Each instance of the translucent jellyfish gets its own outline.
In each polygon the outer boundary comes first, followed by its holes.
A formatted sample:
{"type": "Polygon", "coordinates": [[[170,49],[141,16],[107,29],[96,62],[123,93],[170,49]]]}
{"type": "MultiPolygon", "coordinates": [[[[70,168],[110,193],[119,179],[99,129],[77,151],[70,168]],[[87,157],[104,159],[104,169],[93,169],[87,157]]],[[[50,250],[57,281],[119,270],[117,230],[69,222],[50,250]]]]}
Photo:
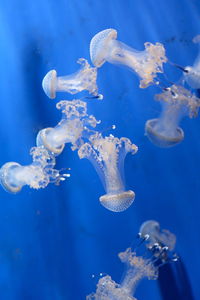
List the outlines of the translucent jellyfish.
{"type": "MultiPolygon", "coordinates": [[[[147,278],[150,280],[157,280],[159,273],[159,268],[163,265],[171,261],[177,261],[177,256],[171,254],[171,250],[163,243],[162,244],[154,243],[152,239],[151,247],[148,246],[148,251],[142,256],[138,256],[135,250],[143,244],[141,243],[148,241],[149,237],[151,240],[151,235],[145,234],[143,237],[140,233],[140,242],[133,251],[131,248],[126,249],[126,251],[119,253],[119,257],[121,261],[126,264],[126,270],[122,280],[120,284],[116,283],[108,274],[100,279],[97,285],[96,293],[92,293],[85,298],[88,300],[137,300],[134,296],[137,287],[139,283],[143,278],[147,278]]],[[[152,224],[146,225],[142,227],[148,229],[147,231],[151,233],[152,224]]],[[[166,237],[165,241],[169,244],[171,244],[166,237]]]]}
{"type": "Polygon", "coordinates": [[[165,54],[165,50],[163,45],[159,43],[154,44],[147,42],[144,45],[146,50],[142,51],[138,51],[132,48],[117,40],[117,31],[113,29],[106,29],[96,34],[92,39],[90,45],[90,55],[92,62],[96,67],[100,67],[107,61],[114,64],[124,65],[137,74],[141,79],[140,84],[140,88],[145,88],[154,83],[154,79],[157,75],[157,73],[163,73],[163,65],[167,60],[165,54]]]}
{"type": "Polygon", "coordinates": [[[78,151],[79,158],[86,158],[90,160],[93,164],[103,182],[106,192],[106,194],[100,197],[100,203],[106,208],[114,212],[120,212],[125,210],[131,205],[134,200],[135,196],[134,192],[130,190],[126,191],[124,186],[123,179],[123,169],[124,161],[125,157],[128,152],[135,154],[138,149],[136,145],[132,144],[129,139],[123,137],[119,139],[111,135],[107,137],[102,137],[101,133],[96,133],[90,137],[89,142],[82,145],[78,151]]]}
{"type": "Polygon", "coordinates": [[[54,169],[55,164],[55,160],[54,156],[42,147],[34,147],[29,151],[32,156],[33,160],[32,164],[26,166],[22,166],[18,163],[14,162],[9,162],[3,165],[0,171],[0,180],[1,184],[5,189],[7,191],[12,193],[16,193],[20,191],[24,185],[27,185],[34,189],[44,188],[51,182],[58,182],[61,178],[58,170],[54,169]]]}
{"type": "Polygon", "coordinates": [[[178,125],[180,121],[185,115],[189,115],[190,119],[197,116],[200,104],[200,99],[193,94],[182,86],[176,85],[175,84],[170,87],[165,89],[163,93],[156,95],[157,100],[161,101],[162,105],[162,111],[160,117],[155,119],[148,120],[145,125],[145,132],[150,141],[154,144],[159,147],[171,147],[181,142],[184,138],[184,133],[182,129],[178,125]]]}
{"type": "Polygon", "coordinates": [[[146,244],[148,248],[152,248],[154,244],[158,243],[157,244],[162,247],[165,246],[167,246],[170,251],[174,250],[176,242],[176,236],[168,230],[164,229],[161,230],[160,225],[157,221],[152,220],[148,220],[143,223],[140,228],[140,233],[142,238],[148,237],[146,244]]]}
{"type": "Polygon", "coordinates": [[[56,155],[60,154],[64,148],[65,143],[71,143],[74,151],[81,142],[81,137],[83,136],[83,132],[87,132],[88,127],[96,127],[97,121],[92,115],[87,114],[87,103],[80,100],[74,100],[72,101],[61,101],[57,103],[56,107],[62,111],[62,118],[60,122],[53,128],[47,128],[42,130],[38,133],[37,140],[37,146],[43,146],[51,152],[52,152],[56,155]]]}
{"type": "MultiPolygon", "coordinates": [[[[195,89],[200,89],[200,51],[199,53],[193,65],[194,66],[189,66],[185,67],[183,71],[184,71],[184,76],[185,80],[188,84],[190,86],[195,89]]],[[[200,35],[197,35],[193,40],[194,43],[196,43],[200,44],[200,35]]]]}
{"type": "Polygon", "coordinates": [[[52,70],[47,73],[44,78],[42,82],[42,86],[45,93],[49,98],[54,99],[56,96],[56,92],[67,92],[71,94],[75,94],[85,90],[94,95],[98,95],[98,89],[96,84],[97,74],[97,69],[93,67],[90,66],[86,59],[80,58],[77,62],[82,66],[80,70],[70,75],[59,77],[57,77],[57,73],[56,70],[52,70]]]}

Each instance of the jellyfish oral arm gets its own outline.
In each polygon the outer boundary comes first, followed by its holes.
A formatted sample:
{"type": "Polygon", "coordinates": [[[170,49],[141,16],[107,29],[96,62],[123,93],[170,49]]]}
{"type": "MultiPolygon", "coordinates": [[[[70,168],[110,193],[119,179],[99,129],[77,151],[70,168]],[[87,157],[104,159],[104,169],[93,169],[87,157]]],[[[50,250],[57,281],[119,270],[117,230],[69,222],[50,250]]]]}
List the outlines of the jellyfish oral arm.
{"type": "Polygon", "coordinates": [[[125,190],[124,185],[122,180],[121,175],[117,167],[116,162],[112,162],[114,163],[109,163],[105,168],[104,175],[105,173],[105,183],[107,194],[115,194],[121,192],[122,192],[125,190]]]}
{"type": "Polygon", "coordinates": [[[164,48],[162,44],[156,43],[156,45],[149,43],[145,43],[146,50],[142,51],[138,51],[128,46],[123,43],[116,40],[112,40],[109,47],[109,51],[105,59],[110,63],[123,65],[127,67],[135,73],[141,78],[140,87],[145,88],[150,85],[154,83],[154,79],[157,75],[155,74],[163,72],[162,64],[167,61],[164,48]]]}

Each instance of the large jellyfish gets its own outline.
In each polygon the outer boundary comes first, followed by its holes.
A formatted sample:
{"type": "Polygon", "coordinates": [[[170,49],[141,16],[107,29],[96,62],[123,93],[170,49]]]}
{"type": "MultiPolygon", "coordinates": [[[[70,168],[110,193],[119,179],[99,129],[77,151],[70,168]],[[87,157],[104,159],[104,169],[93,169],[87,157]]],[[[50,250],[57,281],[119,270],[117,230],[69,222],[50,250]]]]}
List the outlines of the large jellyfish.
{"type": "Polygon", "coordinates": [[[167,60],[165,54],[165,50],[163,45],[159,43],[153,44],[147,41],[144,45],[146,50],[142,51],[136,50],[117,40],[117,31],[113,29],[106,29],[96,34],[92,39],[90,45],[90,55],[92,62],[96,67],[100,67],[107,61],[111,63],[116,64],[123,65],[129,68],[137,74],[141,80],[140,83],[140,88],[145,88],[154,83],[154,79],[157,75],[157,73],[163,73],[163,65],[167,60]]]}
{"type": "Polygon", "coordinates": [[[90,66],[86,59],[80,58],[77,62],[82,65],[82,66],[80,70],[70,75],[59,77],[57,77],[57,73],[56,70],[52,70],[47,73],[44,78],[42,82],[42,86],[45,93],[49,98],[54,99],[56,96],[56,92],[67,92],[71,94],[75,94],[85,90],[94,95],[98,95],[98,89],[96,84],[97,74],[97,69],[90,66]]]}
{"type": "MultiPolygon", "coordinates": [[[[134,296],[136,288],[138,284],[142,279],[146,277],[150,280],[157,280],[159,273],[158,271],[161,266],[171,261],[176,261],[177,259],[176,254],[172,254],[170,248],[163,243],[161,244],[157,243],[151,243],[151,247],[148,246],[148,253],[145,253],[144,256],[137,256],[136,249],[141,246],[142,243],[148,241],[149,238],[153,241],[151,238],[152,227],[153,227],[151,223],[145,223],[145,230],[151,234],[142,235],[145,233],[139,235],[141,240],[134,250],[130,248],[126,249],[126,251],[119,253],[119,257],[122,262],[126,264],[126,271],[124,276],[120,284],[116,283],[109,275],[103,276],[99,281],[97,285],[96,293],[89,294],[86,298],[88,300],[137,300],[134,296]]],[[[167,234],[165,240],[167,244],[171,243],[167,240],[167,234]]],[[[160,224],[156,222],[158,225],[160,224]]]]}
{"type": "Polygon", "coordinates": [[[79,157],[88,159],[92,162],[104,184],[106,192],[107,193],[99,198],[100,202],[103,206],[109,210],[116,212],[120,212],[125,210],[131,205],[134,200],[135,196],[134,192],[130,190],[126,191],[123,181],[123,168],[125,156],[129,152],[133,154],[137,153],[137,146],[131,143],[131,141],[127,138],[123,137],[119,139],[111,135],[106,137],[102,137],[101,133],[96,133],[89,138],[89,142],[82,145],[78,151],[79,157]]]}
{"type": "Polygon", "coordinates": [[[145,125],[145,132],[150,141],[157,146],[165,148],[173,146],[181,142],[184,138],[184,131],[178,126],[180,121],[185,115],[189,115],[190,119],[197,116],[200,104],[200,99],[193,94],[182,86],[174,84],[170,87],[165,89],[163,93],[156,95],[157,100],[161,101],[162,105],[162,111],[160,117],[155,119],[148,120],[145,125]]]}

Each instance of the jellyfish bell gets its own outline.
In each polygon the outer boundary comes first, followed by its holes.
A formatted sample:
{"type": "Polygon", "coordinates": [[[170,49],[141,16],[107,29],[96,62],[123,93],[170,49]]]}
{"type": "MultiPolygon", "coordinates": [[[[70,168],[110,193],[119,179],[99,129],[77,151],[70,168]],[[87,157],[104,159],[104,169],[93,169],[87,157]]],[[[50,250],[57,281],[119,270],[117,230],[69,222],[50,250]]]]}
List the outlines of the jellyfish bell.
{"type": "Polygon", "coordinates": [[[100,67],[105,63],[108,56],[108,54],[111,50],[110,47],[110,43],[111,41],[116,39],[117,37],[117,32],[116,30],[111,28],[112,29],[107,29],[100,32],[95,35],[92,39],[90,43],[90,54],[91,60],[94,65],[95,66],[99,68],[100,67]]]}
{"type": "Polygon", "coordinates": [[[56,93],[59,92],[67,92],[71,94],[75,94],[80,92],[84,90],[86,90],[91,94],[95,96],[99,95],[98,94],[98,89],[96,83],[97,76],[97,72],[96,68],[90,66],[86,59],[82,58],[81,58],[77,61],[81,66],[81,68],[76,72],[70,75],[62,76],[57,76],[57,74],[56,70],[52,70],[47,73],[44,78],[42,82],[42,86],[45,93],[49,98],[53,99],[56,97],[56,93]]]}
{"type": "Polygon", "coordinates": [[[148,120],[145,125],[145,133],[149,140],[156,146],[163,148],[167,148],[172,147],[180,143],[184,138],[184,134],[183,130],[179,127],[176,128],[173,136],[170,136],[170,131],[168,136],[164,131],[162,135],[162,131],[157,132],[156,128],[158,124],[158,119],[150,119],[152,120],[148,120]]]}
{"type": "Polygon", "coordinates": [[[51,143],[53,142],[49,141],[48,137],[50,133],[55,129],[51,128],[46,128],[41,130],[40,130],[37,136],[36,141],[37,146],[42,146],[49,150],[51,152],[55,154],[56,155],[60,155],[62,152],[65,146],[65,144],[64,143],[60,145],[51,143]]]}
{"type": "Polygon", "coordinates": [[[122,65],[128,68],[139,76],[140,80],[140,88],[145,88],[154,83],[154,79],[157,75],[157,73],[163,73],[163,65],[167,60],[165,54],[165,50],[163,45],[159,43],[154,44],[147,42],[144,45],[146,50],[142,51],[138,51],[117,40],[117,31],[113,29],[106,29],[96,34],[92,39],[90,45],[90,54],[92,62],[96,67],[100,67],[107,61],[113,64],[122,65]]]}
{"type": "Polygon", "coordinates": [[[0,182],[2,186],[7,192],[14,193],[14,194],[20,192],[22,185],[14,179],[13,173],[17,168],[21,167],[21,165],[15,162],[8,162],[1,167],[0,172],[0,182]]]}
{"type": "Polygon", "coordinates": [[[104,195],[99,198],[101,204],[107,209],[114,212],[120,212],[124,211],[130,207],[133,202],[135,198],[135,193],[131,190],[129,190],[127,191],[115,194],[108,194],[104,195]]]}
{"type": "Polygon", "coordinates": [[[57,78],[57,74],[56,70],[50,70],[45,76],[43,79],[42,84],[43,89],[45,93],[49,98],[54,99],[56,96],[56,88],[57,78]]]}

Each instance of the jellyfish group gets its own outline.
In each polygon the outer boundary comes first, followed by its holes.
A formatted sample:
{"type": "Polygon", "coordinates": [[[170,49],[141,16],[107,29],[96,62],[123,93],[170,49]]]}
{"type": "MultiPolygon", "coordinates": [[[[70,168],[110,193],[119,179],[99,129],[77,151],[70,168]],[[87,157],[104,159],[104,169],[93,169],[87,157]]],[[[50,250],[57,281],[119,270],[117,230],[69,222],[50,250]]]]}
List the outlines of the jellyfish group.
{"type": "MultiPolygon", "coordinates": [[[[0,183],[5,190],[11,193],[18,193],[25,185],[35,189],[45,188],[50,183],[57,184],[71,176],[56,169],[56,157],[62,154],[64,147],[70,147],[72,151],[76,151],[80,159],[87,158],[92,164],[100,177],[106,193],[98,196],[100,204],[109,211],[117,213],[127,210],[133,203],[136,195],[132,189],[127,189],[124,177],[124,162],[127,154],[137,154],[138,148],[128,137],[116,137],[112,133],[106,135],[98,129],[98,124],[103,121],[97,120],[95,116],[87,114],[87,99],[102,100],[104,96],[100,94],[97,84],[98,70],[106,63],[114,64],[128,68],[139,78],[139,88],[145,89],[153,84],[159,91],[155,96],[155,100],[160,102],[162,109],[160,115],[146,121],[144,128],[144,133],[153,145],[162,148],[174,147],[184,140],[184,131],[180,124],[183,117],[188,116],[192,118],[197,117],[200,105],[200,100],[197,95],[196,90],[200,89],[200,54],[192,66],[183,66],[173,65],[183,71],[178,83],[163,81],[160,76],[165,72],[165,64],[170,63],[163,44],[147,42],[144,43],[145,50],[139,51],[125,44],[117,39],[118,32],[114,29],[110,28],[101,31],[92,38],[89,47],[91,64],[84,58],[80,58],[77,62],[81,65],[80,69],[71,75],[57,76],[57,70],[50,70],[45,76],[42,82],[43,91],[49,98],[54,99],[58,92],[74,95],[87,91],[88,97],[78,97],[72,100],[63,100],[56,103],[56,108],[61,111],[62,115],[59,123],[52,127],[45,128],[39,131],[36,137],[36,145],[29,150],[33,161],[28,165],[23,166],[16,162],[7,162],[0,168],[0,183]]],[[[116,283],[108,274],[98,281],[96,292],[86,297],[90,300],[136,300],[134,295],[137,284],[145,277],[149,279],[157,279],[159,266],[176,259],[172,254],[176,241],[175,235],[166,230],[161,230],[158,222],[151,220],[141,225],[139,236],[146,246],[149,256],[138,256],[135,249],[128,248],[125,252],[119,253],[119,259],[128,266],[125,276],[121,283],[116,283]]],[[[193,43],[200,44],[200,35],[193,39],[193,43]]]]}

